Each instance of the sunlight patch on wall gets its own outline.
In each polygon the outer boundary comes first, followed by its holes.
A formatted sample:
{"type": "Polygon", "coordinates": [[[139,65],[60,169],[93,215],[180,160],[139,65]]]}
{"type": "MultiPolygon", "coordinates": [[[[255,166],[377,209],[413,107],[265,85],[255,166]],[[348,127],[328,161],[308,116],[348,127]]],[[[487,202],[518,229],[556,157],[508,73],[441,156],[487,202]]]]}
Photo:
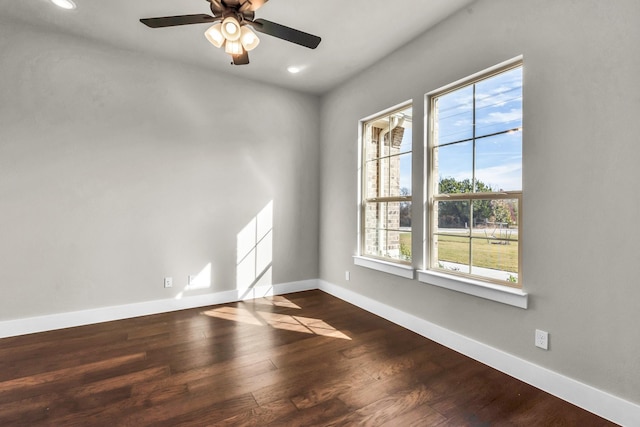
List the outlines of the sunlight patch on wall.
{"type": "Polygon", "coordinates": [[[191,291],[211,288],[212,280],[212,264],[208,263],[197,275],[191,276],[189,282],[183,291],[179,292],[174,299],[181,300],[185,292],[191,291]]]}
{"type": "Polygon", "coordinates": [[[255,287],[272,286],[273,236],[273,201],[270,201],[237,235],[237,252],[236,285],[240,299],[247,298],[255,287]]]}
{"type": "Polygon", "coordinates": [[[208,263],[200,272],[191,279],[185,290],[191,290],[206,289],[211,287],[211,263],[208,263]]]}

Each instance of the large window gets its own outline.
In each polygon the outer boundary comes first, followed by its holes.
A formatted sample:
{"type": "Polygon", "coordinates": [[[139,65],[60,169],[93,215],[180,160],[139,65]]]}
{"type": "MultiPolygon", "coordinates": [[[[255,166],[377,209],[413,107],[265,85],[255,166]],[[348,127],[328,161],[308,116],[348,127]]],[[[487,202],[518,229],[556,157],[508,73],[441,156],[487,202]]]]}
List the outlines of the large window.
{"type": "Polygon", "coordinates": [[[412,107],[406,105],[396,110],[362,122],[361,137],[362,174],[361,179],[362,184],[360,248],[360,255],[400,263],[411,264],[411,218],[412,184],[411,180],[412,136],[412,107]]]}
{"type": "Polygon", "coordinates": [[[508,286],[520,288],[520,233],[522,206],[522,64],[518,63],[488,73],[431,95],[428,151],[429,231],[428,265],[430,270],[473,278],[508,286]]]}

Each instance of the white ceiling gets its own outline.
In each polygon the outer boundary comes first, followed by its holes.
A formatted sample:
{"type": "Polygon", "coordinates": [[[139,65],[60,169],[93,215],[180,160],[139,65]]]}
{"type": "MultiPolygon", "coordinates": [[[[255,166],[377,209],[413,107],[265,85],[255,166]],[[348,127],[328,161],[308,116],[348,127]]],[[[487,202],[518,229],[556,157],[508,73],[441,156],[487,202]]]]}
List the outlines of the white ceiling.
{"type": "Polygon", "coordinates": [[[271,0],[256,12],[256,18],[261,18],[320,36],[322,41],[318,48],[313,50],[258,33],[262,43],[250,54],[250,65],[232,66],[228,55],[212,46],[202,35],[209,25],[201,24],[167,28],[151,29],[138,22],[140,18],[146,18],[187,14],[210,13],[209,4],[206,0],[75,0],[78,9],[67,11],[56,7],[47,0],[0,0],[0,21],[5,20],[33,25],[92,39],[134,51],[199,65],[214,70],[307,92],[319,94],[327,91],[371,65],[474,0],[271,0]],[[302,72],[293,76],[285,70],[290,65],[304,67],[302,72]]]}

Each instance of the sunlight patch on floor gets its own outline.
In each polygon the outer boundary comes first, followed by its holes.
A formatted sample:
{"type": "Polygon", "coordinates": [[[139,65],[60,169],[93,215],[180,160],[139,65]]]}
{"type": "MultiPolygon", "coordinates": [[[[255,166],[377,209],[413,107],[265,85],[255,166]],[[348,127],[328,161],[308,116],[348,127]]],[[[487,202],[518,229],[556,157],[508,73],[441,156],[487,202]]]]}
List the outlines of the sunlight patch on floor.
{"type": "Polygon", "coordinates": [[[289,308],[297,309],[301,309],[300,306],[290,301],[286,298],[281,296],[271,296],[273,297],[258,298],[250,301],[251,304],[258,305],[273,306],[289,308]]]}
{"type": "MultiPolygon", "coordinates": [[[[240,307],[232,307],[224,306],[205,311],[201,314],[211,317],[257,326],[267,326],[277,329],[350,340],[351,338],[321,319],[262,311],[254,311],[240,307]]],[[[276,305],[292,308],[291,305],[299,309],[301,308],[293,303],[286,305],[286,299],[282,298],[270,300],[276,305]]],[[[254,300],[257,304],[269,305],[269,299],[254,300]]]]}
{"type": "Polygon", "coordinates": [[[250,311],[233,307],[222,307],[214,309],[203,312],[204,315],[208,316],[252,325],[263,326],[263,323],[254,316],[250,311]]]}

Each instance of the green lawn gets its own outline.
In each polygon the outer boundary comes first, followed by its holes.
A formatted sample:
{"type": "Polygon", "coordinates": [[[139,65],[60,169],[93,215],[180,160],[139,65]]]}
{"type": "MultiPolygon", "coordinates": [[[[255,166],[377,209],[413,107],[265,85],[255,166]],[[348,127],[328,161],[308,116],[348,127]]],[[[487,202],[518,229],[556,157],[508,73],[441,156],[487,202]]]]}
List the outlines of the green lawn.
{"type": "MultiPolygon", "coordinates": [[[[473,265],[479,267],[495,269],[516,273],[518,272],[518,236],[513,234],[510,236],[512,240],[507,244],[497,244],[498,241],[494,239],[489,239],[485,237],[484,231],[478,231],[474,233],[473,246],[473,265]]],[[[439,235],[438,249],[439,259],[441,261],[463,264],[468,264],[469,260],[469,239],[466,237],[439,235]]],[[[410,250],[411,246],[411,233],[400,233],[400,244],[403,251],[410,250]]]]}
{"type": "MultiPolygon", "coordinates": [[[[483,236],[482,238],[476,238],[472,239],[473,254],[473,266],[488,268],[517,273],[518,271],[518,240],[511,241],[507,244],[498,244],[498,240],[488,239],[483,236]]],[[[463,264],[468,264],[469,260],[469,240],[467,237],[449,236],[444,236],[440,235],[438,239],[438,250],[439,260],[463,264]]]]}

